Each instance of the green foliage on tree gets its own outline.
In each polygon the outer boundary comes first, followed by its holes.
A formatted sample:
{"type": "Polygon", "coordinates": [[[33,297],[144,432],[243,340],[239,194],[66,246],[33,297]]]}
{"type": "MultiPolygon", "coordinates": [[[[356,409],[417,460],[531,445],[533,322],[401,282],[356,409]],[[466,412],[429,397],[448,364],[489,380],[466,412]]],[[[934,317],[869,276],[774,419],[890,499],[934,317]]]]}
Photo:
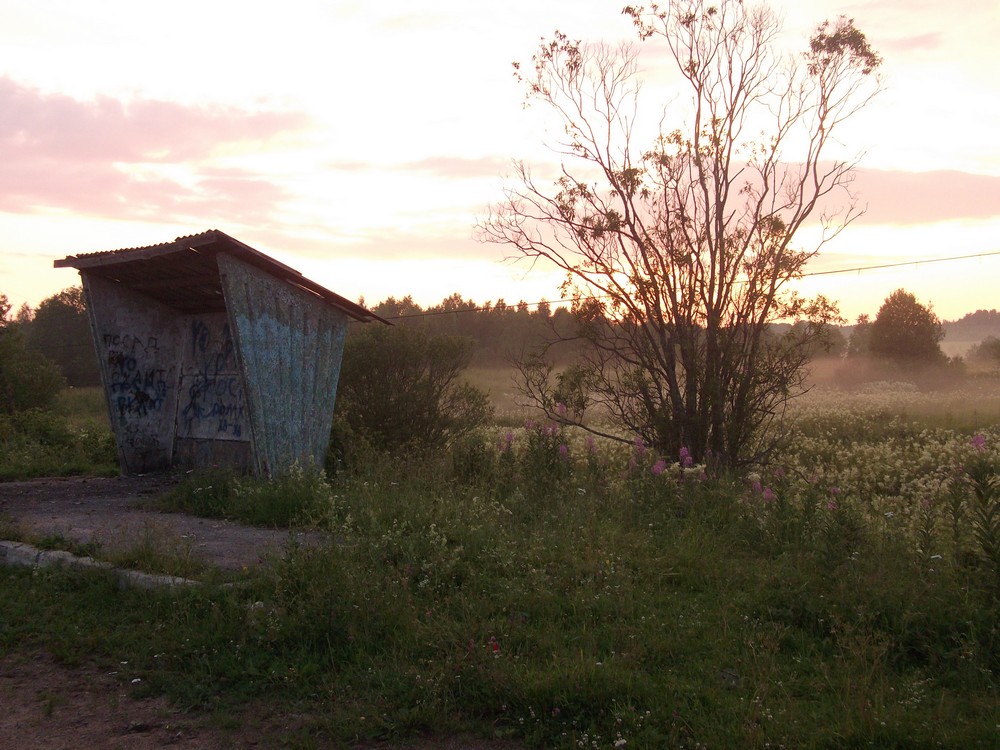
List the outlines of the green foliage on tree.
{"type": "Polygon", "coordinates": [[[71,287],[41,301],[24,330],[27,346],[55,362],[70,386],[100,386],[100,376],[91,334],[84,293],[82,287],[71,287]]]}
{"type": "Polygon", "coordinates": [[[847,357],[853,357],[866,356],[870,354],[871,326],[871,320],[867,314],[862,314],[858,316],[856,324],[850,336],[847,347],[847,357]]]}
{"type": "Polygon", "coordinates": [[[9,320],[10,305],[7,296],[0,293],[0,413],[11,414],[37,408],[47,408],[52,405],[64,383],[57,367],[40,353],[27,349],[20,325],[9,320]]]}
{"type": "Polygon", "coordinates": [[[826,357],[839,357],[845,354],[848,345],[848,341],[838,326],[832,325],[812,326],[806,321],[800,320],[795,322],[785,334],[796,347],[799,343],[810,359],[826,357]]]}
{"type": "Polygon", "coordinates": [[[993,336],[988,336],[979,343],[971,347],[965,357],[971,362],[993,369],[1000,368],[1000,338],[993,336]]]}
{"type": "Polygon", "coordinates": [[[943,364],[947,359],[940,346],[944,333],[943,326],[931,307],[920,304],[914,295],[899,288],[887,297],[871,325],[869,337],[869,351],[873,356],[898,365],[943,364]]]}
{"type": "Polygon", "coordinates": [[[438,448],[482,425],[493,415],[486,394],[460,380],[471,359],[473,342],[467,338],[452,336],[431,336],[416,328],[372,326],[349,336],[345,346],[343,366],[338,387],[336,419],[349,428],[355,438],[362,437],[377,448],[392,452],[407,449],[421,450],[438,448]]]}

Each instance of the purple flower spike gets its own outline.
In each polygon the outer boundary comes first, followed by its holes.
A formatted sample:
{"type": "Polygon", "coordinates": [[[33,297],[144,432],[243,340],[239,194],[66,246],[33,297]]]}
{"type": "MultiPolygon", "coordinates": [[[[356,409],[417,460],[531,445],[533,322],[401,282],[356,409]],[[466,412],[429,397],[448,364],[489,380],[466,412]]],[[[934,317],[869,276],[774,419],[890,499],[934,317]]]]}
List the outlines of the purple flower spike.
{"type": "Polygon", "coordinates": [[[646,452],[646,447],[642,438],[643,437],[637,437],[634,442],[634,448],[635,446],[634,454],[639,457],[643,457],[646,452]]]}

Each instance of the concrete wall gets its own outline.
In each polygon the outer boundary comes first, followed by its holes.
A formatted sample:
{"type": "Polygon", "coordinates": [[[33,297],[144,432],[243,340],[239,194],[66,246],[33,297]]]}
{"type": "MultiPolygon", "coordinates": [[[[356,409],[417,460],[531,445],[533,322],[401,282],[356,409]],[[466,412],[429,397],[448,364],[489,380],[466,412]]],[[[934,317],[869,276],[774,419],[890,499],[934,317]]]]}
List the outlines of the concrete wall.
{"type": "Polygon", "coordinates": [[[84,273],[82,277],[110,417],[123,473],[134,474],[168,469],[173,461],[175,419],[177,407],[177,383],[180,347],[178,317],[176,312],[145,297],[131,292],[118,284],[84,273]]]}
{"type": "Polygon", "coordinates": [[[227,312],[184,315],[126,287],[83,271],[82,275],[110,415],[123,473],[133,474],[164,470],[221,465],[253,470],[262,476],[282,473],[295,464],[321,467],[329,438],[348,318],[310,293],[284,283],[250,265],[224,254],[218,258],[227,312]]]}
{"type": "Polygon", "coordinates": [[[254,446],[255,469],[262,475],[281,473],[295,464],[321,466],[328,444],[348,320],[346,315],[326,304],[315,295],[282,282],[250,265],[223,254],[218,259],[229,316],[244,374],[254,446]]]}
{"type": "Polygon", "coordinates": [[[244,380],[227,316],[224,312],[178,317],[180,348],[174,465],[185,468],[221,465],[247,469],[253,466],[250,423],[244,392],[244,380]]]}

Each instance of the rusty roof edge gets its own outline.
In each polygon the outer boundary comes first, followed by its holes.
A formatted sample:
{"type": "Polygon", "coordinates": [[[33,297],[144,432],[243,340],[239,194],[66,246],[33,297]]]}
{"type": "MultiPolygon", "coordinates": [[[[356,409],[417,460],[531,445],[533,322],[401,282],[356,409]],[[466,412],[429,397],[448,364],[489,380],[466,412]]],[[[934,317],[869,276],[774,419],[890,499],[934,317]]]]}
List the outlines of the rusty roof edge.
{"type": "MultiPolygon", "coordinates": [[[[200,235],[194,235],[195,242],[188,244],[194,248],[220,242],[226,243],[238,251],[237,257],[243,256],[243,260],[252,262],[263,270],[280,269],[289,275],[285,277],[276,274],[277,277],[316,295],[329,304],[341,308],[348,316],[360,321],[376,320],[387,325],[393,324],[364,307],[328,289],[305,276],[301,272],[234,238],[219,230],[210,230],[200,235]]],[[[178,238],[177,242],[185,241],[189,238],[178,238]]]]}
{"type": "Polygon", "coordinates": [[[224,242],[239,250],[244,254],[259,260],[269,268],[278,268],[289,274],[304,278],[301,272],[242,242],[219,230],[209,230],[201,234],[178,238],[174,244],[181,244],[192,249],[218,242],[224,242]]]}
{"type": "MultiPolygon", "coordinates": [[[[149,259],[186,251],[198,252],[200,248],[220,245],[237,257],[271,273],[276,277],[317,295],[328,304],[339,308],[350,317],[362,322],[376,320],[388,325],[392,324],[366,308],[343,297],[304,276],[301,272],[267,255],[219,230],[212,229],[198,234],[178,237],[174,241],[148,246],[68,256],[54,261],[53,268],[73,267],[79,270],[91,269],[149,259]]],[[[218,247],[214,247],[215,252],[225,251],[218,247]]]]}
{"type": "Polygon", "coordinates": [[[297,279],[284,279],[286,282],[318,296],[327,303],[340,308],[350,317],[362,322],[370,320],[376,320],[387,325],[393,324],[364,307],[341,296],[304,277],[297,279]]]}

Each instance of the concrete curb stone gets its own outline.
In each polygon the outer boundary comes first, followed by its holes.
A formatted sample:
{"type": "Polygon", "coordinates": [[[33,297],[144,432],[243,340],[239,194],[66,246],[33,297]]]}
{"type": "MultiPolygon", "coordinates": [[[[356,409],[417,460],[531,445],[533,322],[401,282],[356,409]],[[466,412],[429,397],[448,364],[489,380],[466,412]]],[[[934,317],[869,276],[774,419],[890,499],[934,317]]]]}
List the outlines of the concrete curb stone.
{"type": "Polygon", "coordinates": [[[81,557],[62,550],[41,550],[26,543],[10,541],[0,541],[0,565],[39,568],[57,566],[110,571],[120,586],[147,589],[200,585],[199,581],[172,576],[145,573],[140,571],[115,568],[111,563],[95,560],[90,557],[81,557]]]}

